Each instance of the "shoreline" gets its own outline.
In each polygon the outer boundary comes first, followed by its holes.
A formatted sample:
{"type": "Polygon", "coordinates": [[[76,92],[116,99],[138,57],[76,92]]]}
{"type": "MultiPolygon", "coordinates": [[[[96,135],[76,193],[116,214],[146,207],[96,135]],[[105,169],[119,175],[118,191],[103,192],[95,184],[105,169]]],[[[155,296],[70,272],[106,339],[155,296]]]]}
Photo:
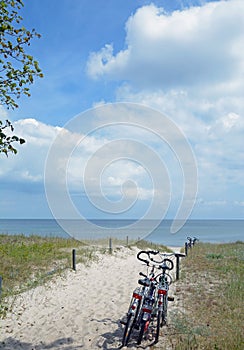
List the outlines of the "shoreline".
{"type": "MultiPolygon", "coordinates": [[[[193,219],[187,221],[181,229],[175,234],[170,233],[170,227],[173,220],[163,220],[157,228],[152,233],[144,235],[144,239],[152,242],[156,244],[162,244],[170,246],[184,245],[187,236],[196,236],[201,242],[212,243],[233,243],[237,241],[243,240],[244,219],[211,219],[209,220],[193,219]]],[[[27,236],[36,235],[49,238],[58,237],[68,239],[73,237],[67,235],[54,219],[0,219],[0,232],[3,234],[16,235],[21,233],[27,236]]],[[[95,224],[100,222],[104,227],[103,239],[109,239],[107,238],[119,239],[119,231],[117,236],[115,231],[121,224],[121,220],[95,220],[95,224]]],[[[95,237],[94,232],[86,231],[86,228],[82,226],[82,222],[78,222],[74,223],[74,227],[71,225],[73,232],[81,234],[80,240],[98,239],[102,237],[95,237]]],[[[130,240],[137,240],[139,237],[143,239],[143,234],[144,230],[136,229],[129,225],[134,220],[128,220],[124,219],[124,224],[128,223],[128,230],[121,239],[125,241],[127,233],[130,240]]],[[[147,220],[145,222],[145,231],[148,226],[147,220]]]]}

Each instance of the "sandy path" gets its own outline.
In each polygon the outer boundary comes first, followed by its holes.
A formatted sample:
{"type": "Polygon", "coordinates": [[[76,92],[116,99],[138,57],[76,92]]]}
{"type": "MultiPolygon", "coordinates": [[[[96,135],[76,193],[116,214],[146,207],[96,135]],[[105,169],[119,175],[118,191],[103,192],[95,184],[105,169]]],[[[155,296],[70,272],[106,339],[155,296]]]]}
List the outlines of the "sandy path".
{"type": "MultiPolygon", "coordinates": [[[[40,286],[20,295],[15,302],[12,314],[1,320],[0,349],[11,350],[42,350],[47,349],[56,350],[60,349],[71,350],[119,349],[123,332],[123,328],[118,320],[126,313],[131,294],[136,285],[139,271],[147,270],[136,260],[136,250],[123,248],[112,255],[101,255],[98,262],[92,263],[89,268],[82,265],[77,265],[77,271],[68,271],[64,277],[56,277],[55,280],[45,286],[40,286]]],[[[128,349],[136,349],[132,342],[128,349]]],[[[140,349],[147,349],[144,344],[140,349]]]]}

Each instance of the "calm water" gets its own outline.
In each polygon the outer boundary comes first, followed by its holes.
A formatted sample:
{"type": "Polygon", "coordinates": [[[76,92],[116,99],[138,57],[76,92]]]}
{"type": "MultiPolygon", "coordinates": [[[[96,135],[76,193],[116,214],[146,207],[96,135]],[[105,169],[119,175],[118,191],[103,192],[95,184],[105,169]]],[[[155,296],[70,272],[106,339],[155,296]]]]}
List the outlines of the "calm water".
{"type": "MultiPolygon", "coordinates": [[[[244,241],[244,220],[190,220],[182,227],[180,231],[174,234],[170,233],[171,221],[167,220],[162,221],[160,225],[150,234],[145,236],[146,229],[151,227],[151,221],[141,221],[141,226],[132,225],[136,222],[132,220],[92,220],[95,230],[87,226],[85,222],[72,220],[66,220],[69,224],[69,232],[72,232],[72,236],[86,239],[91,238],[113,237],[126,238],[125,233],[130,238],[135,239],[143,237],[152,242],[175,246],[183,246],[187,236],[194,236],[205,242],[219,243],[220,242],[234,242],[238,240],[244,241]],[[123,235],[118,231],[121,227],[123,230],[123,235]],[[101,228],[98,235],[96,227],[101,228]]],[[[11,234],[21,234],[29,236],[34,234],[44,236],[55,236],[67,238],[70,237],[55,220],[49,219],[0,219],[0,233],[11,234]]]]}

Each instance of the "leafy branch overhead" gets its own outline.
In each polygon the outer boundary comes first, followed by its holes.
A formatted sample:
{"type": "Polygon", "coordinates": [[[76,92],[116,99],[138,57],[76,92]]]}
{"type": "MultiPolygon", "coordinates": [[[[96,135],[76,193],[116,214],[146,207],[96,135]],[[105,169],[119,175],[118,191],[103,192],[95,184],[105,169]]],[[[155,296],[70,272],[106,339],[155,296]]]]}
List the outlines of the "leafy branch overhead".
{"type": "Polygon", "coordinates": [[[21,144],[25,143],[25,140],[14,135],[15,136],[8,136],[2,131],[7,128],[9,128],[12,133],[14,129],[10,121],[8,120],[7,119],[4,125],[0,119],[0,153],[2,152],[8,155],[8,152],[11,152],[15,154],[17,153],[17,151],[12,145],[13,142],[18,142],[21,144]]]}
{"type": "MultiPolygon", "coordinates": [[[[20,24],[23,19],[19,14],[20,9],[24,6],[23,0],[0,0],[0,104],[13,109],[18,107],[16,100],[22,95],[30,96],[29,87],[34,81],[34,78],[39,77],[44,77],[38,63],[26,50],[30,45],[32,38],[40,38],[40,35],[34,30],[36,29],[28,30],[20,24]]],[[[6,126],[10,127],[7,120],[6,125],[0,124],[1,128],[0,141],[0,152],[7,153],[1,149],[6,149],[4,145],[7,137],[2,130],[6,126]]],[[[7,141],[11,143],[15,141],[20,142],[21,139],[14,136],[7,141]]],[[[15,153],[15,148],[9,149],[9,150],[15,153]]],[[[10,128],[12,130],[12,123],[10,128]]]]}

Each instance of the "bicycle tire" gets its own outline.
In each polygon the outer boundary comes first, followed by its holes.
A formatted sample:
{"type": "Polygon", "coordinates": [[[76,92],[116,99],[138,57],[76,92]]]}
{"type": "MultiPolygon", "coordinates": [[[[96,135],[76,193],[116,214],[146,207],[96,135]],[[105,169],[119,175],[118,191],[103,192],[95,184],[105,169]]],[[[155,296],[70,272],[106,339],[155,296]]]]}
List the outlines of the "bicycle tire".
{"type": "Polygon", "coordinates": [[[127,322],[125,326],[122,342],[122,345],[125,346],[128,344],[131,334],[134,324],[134,318],[132,314],[128,315],[128,317],[127,322]]]}
{"type": "Polygon", "coordinates": [[[156,330],[155,339],[154,343],[156,344],[158,342],[160,329],[162,324],[161,325],[162,320],[161,322],[162,318],[162,312],[160,309],[157,314],[157,321],[156,330]]]}
{"type": "Polygon", "coordinates": [[[162,320],[162,326],[166,324],[167,322],[167,305],[168,307],[167,302],[167,296],[163,296],[163,305],[162,320]]]}
{"type": "Polygon", "coordinates": [[[137,345],[140,345],[141,344],[145,329],[146,323],[148,321],[142,320],[140,326],[139,334],[138,337],[137,341],[137,345]]]}

